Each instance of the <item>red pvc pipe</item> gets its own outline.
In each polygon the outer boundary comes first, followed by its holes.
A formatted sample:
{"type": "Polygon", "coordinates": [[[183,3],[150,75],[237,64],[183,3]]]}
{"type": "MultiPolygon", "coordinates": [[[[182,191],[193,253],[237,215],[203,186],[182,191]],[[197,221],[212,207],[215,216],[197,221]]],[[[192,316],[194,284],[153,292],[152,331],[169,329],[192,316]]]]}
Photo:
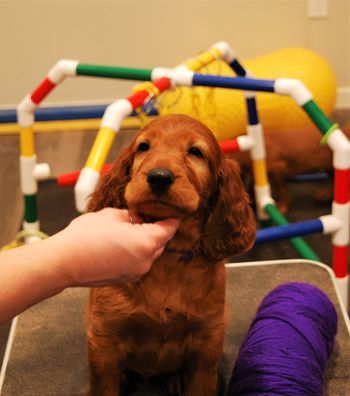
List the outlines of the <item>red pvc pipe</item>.
{"type": "Polygon", "coordinates": [[[47,78],[45,78],[39,86],[33,91],[31,95],[31,99],[35,104],[39,104],[49,93],[49,92],[57,85],[53,83],[47,78]]]}
{"type": "MultiPolygon", "coordinates": [[[[75,171],[67,174],[59,175],[57,178],[57,183],[59,187],[63,187],[75,185],[79,177],[80,173],[80,171],[75,171]]],[[[102,168],[101,172],[102,174],[107,172],[112,168],[113,164],[105,164],[102,168]]]]}
{"type": "MultiPolygon", "coordinates": [[[[149,91],[145,89],[138,92],[126,98],[132,105],[133,109],[135,109],[143,105],[145,101],[148,97],[150,95],[149,91]]],[[[156,86],[160,92],[162,92],[170,88],[171,87],[171,83],[170,79],[166,78],[161,78],[151,83],[156,86]]]]}
{"type": "Polygon", "coordinates": [[[223,141],[219,143],[221,148],[224,153],[228,153],[237,151],[241,151],[240,150],[239,144],[237,139],[232,139],[234,140],[229,140],[223,141]]]}
{"type": "Polygon", "coordinates": [[[348,261],[348,245],[343,246],[339,246],[333,245],[333,270],[335,274],[336,278],[344,278],[348,273],[348,267],[347,269],[348,261]]]}
{"type": "Polygon", "coordinates": [[[350,182],[350,171],[348,170],[341,170],[337,169],[335,170],[334,195],[334,199],[336,203],[341,204],[345,204],[349,202],[350,182]]]}

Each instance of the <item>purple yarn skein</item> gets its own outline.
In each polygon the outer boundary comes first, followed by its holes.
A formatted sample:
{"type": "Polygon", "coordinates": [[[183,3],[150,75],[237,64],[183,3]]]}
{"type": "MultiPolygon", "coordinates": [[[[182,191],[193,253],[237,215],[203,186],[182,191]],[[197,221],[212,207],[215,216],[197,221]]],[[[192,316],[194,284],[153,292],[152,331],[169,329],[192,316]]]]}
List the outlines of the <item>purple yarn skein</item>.
{"type": "Polygon", "coordinates": [[[251,325],[246,338],[242,344],[228,388],[227,396],[249,395],[260,396],[286,395],[293,396],[319,396],[323,394],[323,380],[326,363],[332,351],[337,330],[337,315],[333,304],[325,293],[313,285],[302,283],[289,283],[280,286],[271,291],[263,300],[251,325]]]}

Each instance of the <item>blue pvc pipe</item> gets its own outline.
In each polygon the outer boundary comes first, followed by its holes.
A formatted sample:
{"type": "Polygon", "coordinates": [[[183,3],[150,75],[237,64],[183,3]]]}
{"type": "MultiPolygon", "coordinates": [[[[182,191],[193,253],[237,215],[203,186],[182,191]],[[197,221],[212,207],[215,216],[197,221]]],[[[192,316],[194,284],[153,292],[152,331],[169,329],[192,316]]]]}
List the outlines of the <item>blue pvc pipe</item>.
{"type": "Polygon", "coordinates": [[[195,86],[205,86],[225,88],[231,88],[236,89],[256,91],[267,92],[275,92],[274,86],[276,81],[272,80],[266,80],[250,78],[242,77],[235,77],[217,76],[201,74],[195,73],[193,77],[192,84],[195,86]]]}
{"type": "MultiPolygon", "coordinates": [[[[97,119],[102,118],[106,108],[109,105],[106,104],[102,105],[78,106],[68,106],[54,107],[38,108],[35,112],[35,121],[49,121],[68,120],[91,119],[97,119]]],[[[0,110],[0,123],[17,123],[17,115],[15,109],[10,109],[8,110],[0,110]]],[[[149,114],[151,115],[155,115],[157,114],[156,110],[152,110],[149,114]]],[[[135,111],[132,115],[136,115],[135,111]]]]}
{"type": "Polygon", "coordinates": [[[324,173],[320,172],[322,173],[309,174],[297,175],[291,178],[292,181],[300,182],[319,181],[329,180],[330,178],[329,174],[328,173],[324,173]]]}
{"type": "Polygon", "coordinates": [[[246,71],[245,69],[237,59],[234,59],[230,64],[230,66],[238,76],[244,76],[246,75],[246,71]]]}
{"type": "Polygon", "coordinates": [[[255,97],[251,98],[247,98],[246,101],[247,106],[248,118],[249,125],[256,125],[259,123],[259,119],[257,110],[256,101],[255,97]]]}
{"type": "Polygon", "coordinates": [[[322,221],[319,219],[314,219],[295,223],[291,224],[272,227],[267,228],[258,230],[256,236],[256,244],[275,241],[283,239],[289,239],[294,237],[306,235],[314,233],[322,233],[324,229],[322,221]]]}

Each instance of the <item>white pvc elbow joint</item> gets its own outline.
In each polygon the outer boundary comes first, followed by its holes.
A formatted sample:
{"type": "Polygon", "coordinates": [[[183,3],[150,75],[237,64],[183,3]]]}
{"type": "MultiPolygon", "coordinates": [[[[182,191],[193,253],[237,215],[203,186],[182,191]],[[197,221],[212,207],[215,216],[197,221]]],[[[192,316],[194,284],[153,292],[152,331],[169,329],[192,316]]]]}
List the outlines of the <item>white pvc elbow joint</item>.
{"type": "Polygon", "coordinates": [[[75,205],[78,212],[83,213],[86,211],[87,206],[90,195],[93,193],[98,183],[100,176],[99,172],[93,169],[89,168],[84,168],[80,173],[79,177],[74,189],[75,197],[75,205]]]}
{"type": "Polygon", "coordinates": [[[230,45],[227,42],[223,41],[219,41],[212,46],[211,49],[217,49],[220,51],[222,59],[226,62],[229,63],[231,63],[235,58],[236,57],[234,52],[230,45]]]}
{"type": "Polygon", "coordinates": [[[312,99],[312,94],[300,80],[284,78],[279,78],[281,79],[276,79],[275,84],[275,92],[284,95],[288,95],[292,97],[299,106],[303,106],[312,99]]]}
{"type": "Polygon", "coordinates": [[[114,102],[107,107],[103,116],[101,123],[101,127],[110,128],[116,132],[120,130],[120,127],[123,120],[132,113],[133,109],[131,102],[125,99],[121,99],[114,102]]]}
{"type": "Polygon", "coordinates": [[[50,70],[47,76],[52,83],[57,84],[61,82],[66,76],[72,76],[76,75],[76,70],[79,63],[78,61],[74,60],[69,60],[63,59],[59,61],[50,69],[50,70]]]}
{"type": "Polygon", "coordinates": [[[18,105],[17,108],[17,121],[20,126],[24,128],[31,126],[34,122],[34,112],[37,107],[37,106],[31,99],[29,94],[28,93],[18,105]]]}

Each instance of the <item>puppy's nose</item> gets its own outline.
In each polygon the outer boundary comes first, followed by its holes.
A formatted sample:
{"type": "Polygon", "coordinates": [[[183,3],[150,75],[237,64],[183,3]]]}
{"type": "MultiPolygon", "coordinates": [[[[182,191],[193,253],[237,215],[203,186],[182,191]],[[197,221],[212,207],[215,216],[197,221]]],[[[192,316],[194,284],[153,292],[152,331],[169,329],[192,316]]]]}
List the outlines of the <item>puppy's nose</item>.
{"type": "Polygon", "coordinates": [[[175,180],[175,176],[170,170],[161,168],[156,168],[151,170],[150,170],[147,175],[147,181],[151,188],[154,192],[162,193],[166,191],[173,183],[175,180]]]}

